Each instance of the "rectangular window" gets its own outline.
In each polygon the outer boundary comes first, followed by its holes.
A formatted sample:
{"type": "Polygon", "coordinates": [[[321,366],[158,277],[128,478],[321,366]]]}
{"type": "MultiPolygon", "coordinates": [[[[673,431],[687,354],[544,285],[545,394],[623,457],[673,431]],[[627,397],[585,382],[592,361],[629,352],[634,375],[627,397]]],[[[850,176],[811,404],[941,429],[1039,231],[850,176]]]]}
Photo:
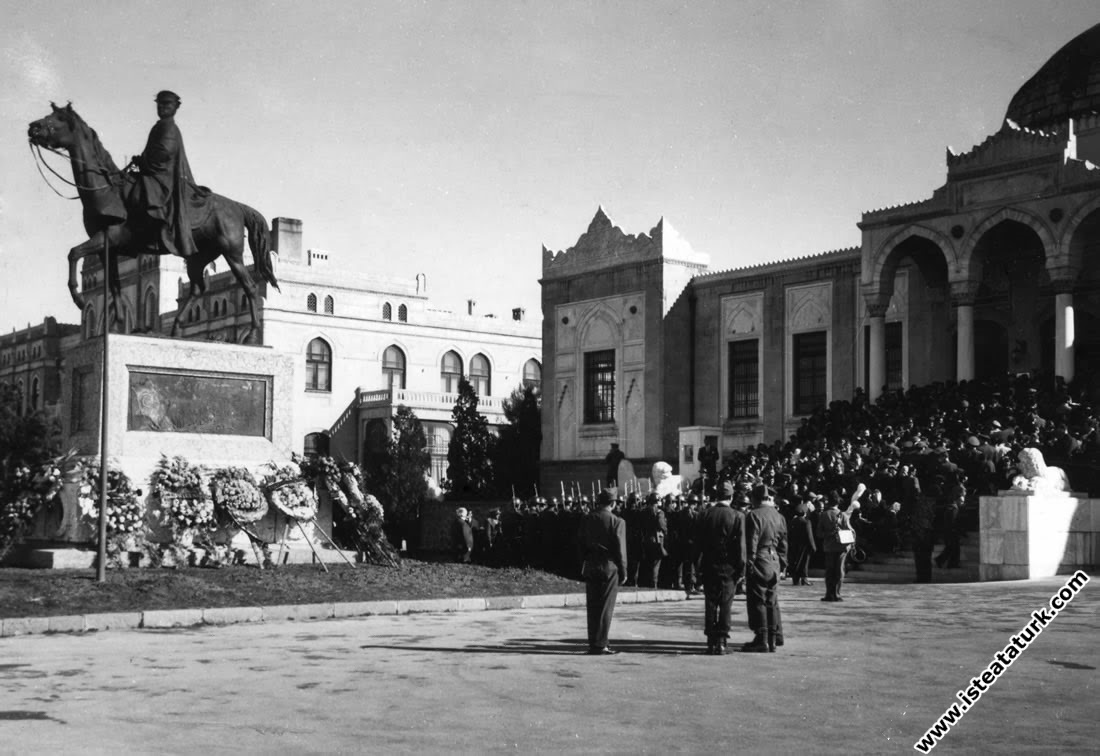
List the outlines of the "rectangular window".
{"type": "Polygon", "coordinates": [[[584,354],[584,420],[586,424],[614,422],[615,382],[615,350],[603,350],[595,352],[589,352],[584,354]]]}
{"type": "Polygon", "coordinates": [[[793,335],[793,407],[795,415],[807,415],[826,404],[827,382],[827,331],[819,331],[793,335]]]}
{"type": "Polygon", "coordinates": [[[87,369],[75,369],[72,374],[72,409],[70,426],[72,433],[92,430],[96,424],[92,415],[96,408],[91,393],[92,389],[91,382],[91,371],[87,369]]]}
{"type": "Polygon", "coordinates": [[[759,339],[748,339],[730,342],[728,346],[728,418],[754,418],[759,416],[759,339]]]}

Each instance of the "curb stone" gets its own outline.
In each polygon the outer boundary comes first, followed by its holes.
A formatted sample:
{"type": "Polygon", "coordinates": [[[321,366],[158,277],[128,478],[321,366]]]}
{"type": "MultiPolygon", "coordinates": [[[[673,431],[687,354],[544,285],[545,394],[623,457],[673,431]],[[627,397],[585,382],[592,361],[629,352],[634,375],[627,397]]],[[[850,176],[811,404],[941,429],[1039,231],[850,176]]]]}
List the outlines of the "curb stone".
{"type": "Polygon", "coordinates": [[[153,610],[142,612],[142,618],[141,627],[151,629],[155,628],[159,629],[200,625],[203,623],[203,609],[184,609],[182,610],[153,610]]]}
{"type": "Polygon", "coordinates": [[[202,622],[206,624],[217,625],[238,624],[263,621],[263,609],[259,606],[247,606],[243,607],[209,608],[202,610],[202,622]]]}
{"type": "MultiPolygon", "coordinates": [[[[445,613],[526,609],[580,607],[585,605],[585,593],[570,593],[451,599],[431,599],[400,601],[372,601],[291,605],[226,607],[199,609],[149,610],[142,612],[100,613],[46,617],[7,618],[0,620],[0,638],[49,633],[70,633],[90,631],[154,629],[203,625],[225,625],[246,623],[315,620],[380,615],[403,615],[421,613],[445,613]]],[[[621,591],[616,599],[618,604],[650,603],[685,600],[684,592],[671,590],[621,591]]]]}

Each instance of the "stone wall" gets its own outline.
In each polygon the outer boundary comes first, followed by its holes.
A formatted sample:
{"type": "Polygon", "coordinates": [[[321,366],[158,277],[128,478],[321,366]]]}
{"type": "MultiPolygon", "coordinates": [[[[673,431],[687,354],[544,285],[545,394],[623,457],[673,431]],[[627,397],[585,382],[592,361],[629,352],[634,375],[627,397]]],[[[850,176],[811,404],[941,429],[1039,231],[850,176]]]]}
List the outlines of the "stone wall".
{"type": "Polygon", "coordinates": [[[1100,563],[1100,500],[1062,493],[1031,495],[1013,492],[1002,492],[996,496],[983,496],[980,500],[980,579],[984,581],[1031,579],[1071,573],[1078,569],[1096,568],[1100,563]]]}

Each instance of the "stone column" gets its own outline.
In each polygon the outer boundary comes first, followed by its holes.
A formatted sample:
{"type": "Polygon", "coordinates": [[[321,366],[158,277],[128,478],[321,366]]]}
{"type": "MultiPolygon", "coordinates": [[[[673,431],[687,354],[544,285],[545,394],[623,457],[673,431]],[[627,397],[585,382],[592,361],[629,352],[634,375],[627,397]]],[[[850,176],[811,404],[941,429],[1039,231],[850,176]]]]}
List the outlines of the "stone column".
{"type": "Polygon", "coordinates": [[[1060,376],[1068,383],[1075,378],[1075,327],[1073,291],[1079,274],[1079,265],[1069,260],[1067,254],[1058,259],[1048,261],[1047,269],[1051,279],[1051,289],[1055,296],[1055,326],[1054,367],[1055,375],[1060,376]]]}
{"type": "Polygon", "coordinates": [[[976,292],[976,285],[968,281],[951,283],[952,295],[952,301],[956,310],[957,339],[956,356],[956,379],[960,381],[973,379],[975,374],[974,329],[974,304],[976,292]]]}
{"type": "Polygon", "coordinates": [[[885,370],[885,314],[888,306],[876,303],[868,306],[869,326],[869,352],[867,356],[869,368],[869,377],[868,394],[871,401],[875,401],[881,396],[886,379],[885,370]]]}
{"type": "Polygon", "coordinates": [[[1073,294],[1069,291],[1058,291],[1055,296],[1055,311],[1056,317],[1055,336],[1056,340],[1055,349],[1055,374],[1062,377],[1067,383],[1074,380],[1075,343],[1073,294]]]}

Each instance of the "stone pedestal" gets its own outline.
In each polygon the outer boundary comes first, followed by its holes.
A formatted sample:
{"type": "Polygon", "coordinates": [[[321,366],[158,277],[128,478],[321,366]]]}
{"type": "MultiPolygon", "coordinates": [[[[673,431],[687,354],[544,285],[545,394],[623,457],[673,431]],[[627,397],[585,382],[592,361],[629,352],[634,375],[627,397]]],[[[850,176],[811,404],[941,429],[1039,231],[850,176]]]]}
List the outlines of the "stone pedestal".
{"type": "Polygon", "coordinates": [[[994,496],[983,496],[980,500],[980,577],[981,581],[1032,579],[1072,573],[1077,570],[1095,568],[1100,562],[1100,499],[1090,499],[1078,494],[1060,492],[1036,494],[1006,491],[994,496]]]}
{"type": "MultiPolygon", "coordinates": [[[[161,455],[179,455],[210,470],[232,466],[247,467],[260,481],[265,463],[290,464],[293,439],[294,358],[265,347],[111,334],[110,343],[107,448],[111,463],[120,467],[142,493],[148,508],[158,504],[150,495],[150,476],[161,455]]],[[[75,448],[93,464],[99,465],[100,441],[100,391],[102,367],[102,341],[92,339],[67,353],[62,376],[63,409],[60,417],[66,448],[75,448]]],[[[61,496],[65,511],[53,514],[48,532],[36,531],[36,538],[85,543],[95,538],[94,529],[80,518],[75,486],[66,486],[61,496]]],[[[284,516],[273,511],[249,528],[267,541],[282,533],[284,516]]],[[[318,515],[318,525],[331,534],[331,509],[327,507],[318,515]]],[[[305,545],[300,531],[294,527],[294,539],[305,545]]],[[[316,533],[310,533],[310,540],[321,542],[316,533]]]]}

